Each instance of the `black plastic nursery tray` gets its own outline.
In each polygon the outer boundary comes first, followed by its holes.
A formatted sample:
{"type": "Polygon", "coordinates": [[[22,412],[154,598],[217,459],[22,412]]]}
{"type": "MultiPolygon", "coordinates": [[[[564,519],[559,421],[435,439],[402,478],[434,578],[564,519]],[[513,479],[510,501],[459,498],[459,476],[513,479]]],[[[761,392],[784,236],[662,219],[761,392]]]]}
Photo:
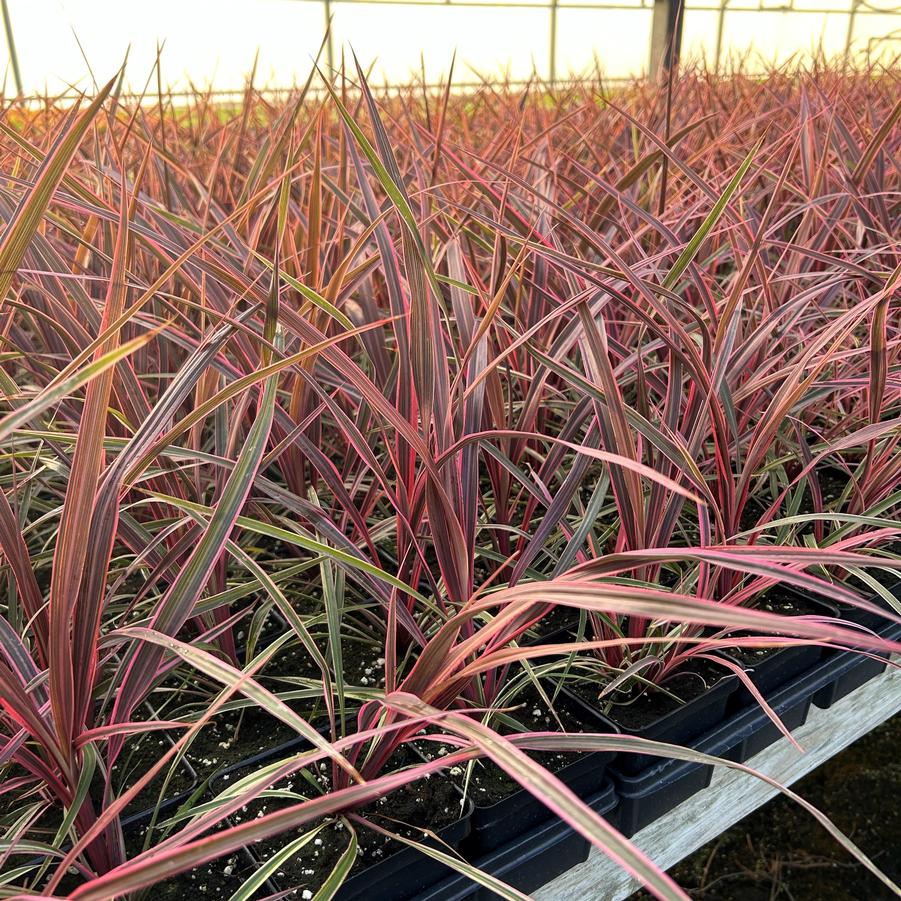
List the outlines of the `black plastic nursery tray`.
{"type": "MultiPolygon", "coordinates": [[[[446,875],[446,866],[412,847],[402,847],[347,878],[333,897],[337,901],[407,901],[439,881],[446,875]]],[[[210,786],[214,794],[224,790],[229,782],[244,775],[243,771],[310,749],[310,743],[301,738],[284,743],[246,760],[227,767],[212,778],[210,786]]],[[[436,830],[438,844],[428,839],[420,839],[444,851],[458,848],[469,833],[471,824],[472,803],[459,795],[462,811],[461,815],[449,824],[436,830]]],[[[265,894],[279,894],[291,890],[292,886],[282,884],[277,870],[267,882],[265,894]]],[[[262,864],[259,846],[249,849],[257,867],[262,864]]],[[[289,839],[286,835],[283,840],[288,843],[289,839]]]]}
{"type": "MultiPolygon", "coordinates": [[[[472,829],[464,844],[464,852],[469,859],[477,858],[517,840],[523,834],[553,818],[548,808],[527,790],[515,785],[510,793],[497,800],[484,802],[480,801],[482,789],[474,781],[469,784],[467,794],[473,799],[472,829]]],[[[555,760],[552,751],[537,755],[538,761],[549,767],[555,776],[580,797],[593,797],[605,785],[607,765],[615,758],[615,751],[601,752],[565,753],[555,760]]],[[[619,730],[611,721],[562,692],[552,703],[557,714],[566,719],[567,728],[582,727],[581,731],[616,735],[619,730]]],[[[488,768],[503,776],[496,764],[489,763],[488,768]]],[[[457,783],[464,787],[461,767],[457,783]]],[[[504,777],[506,783],[513,781],[504,777]]]]}
{"type": "MultiPolygon", "coordinates": [[[[815,706],[826,709],[884,671],[888,664],[888,654],[868,656],[852,651],[839,651],[830,653],[828,658],[835,672],[833,683],[821,689],[812,699],[815,706]]],[[[874,613],[845,605],[838,605],[838,616],[890,640],[901,640],[901,624],[890,621],[874,613]]],[[[896,597],[901,598],[901,580],[888,588],[896,597]]],[[[888,605],[879,597],[872,596],[867,599],[888,611],[888,605]]]]}
{"type": "MultiPolygon", "coordinates": [[[[833,675],[832,681],[820,689],[813,697],[813,704],[819,708],[826,709],[886,670],[888,663],[888,654],[868,656],[855,651],[840,651],[831,653],[824,662],[824,666],[828,666],[833,675]]],[[[890,623],[875,630],[880,637],[890,640],[901,641],[901,624],[890,623]]]]}
{"type": "MultiPolygon", "coordinates": [[[[446,872],[446,866],[414,848],[404,847],[384,860],[369,866],[345,881],[334,896],[337,901],[407,901],[425,889],[439,881],[446,872]]],[[[470,830],[471,806],[470,802],[459,819],[436,832],[441,844],[429,843],[446,853],[450,849],[457,849],[470,830]]]]}
{"type": "MultiPolygon", "coordinates": [[[[554,816],[524,789],[481,809],[469,806],[464,817],[437,832],[447,848],[459,848],[465,858],[485,871],[527,893],[587,859],[590,843],[554,816]]],[[[629,838],[710,784],[712,765],[641,755],[620,755],[608,766],[612,754],[584,754],[555,773],[629,838]]],[[[784,736],[764,711],[737,691],[738,678],[728,675],[679,709],[638,733],[733,761],[744,762],[784,736]]],[[[777,651],[754,668],[752,679],[785,726],[792,731],[805,723],[812,704],[825,708],[886,669],[887,659],[812,647],[785,649],[804,652],[787,655],[777,651]]],[[[461,874],[448,875],[447,867],[408,846],[348,878],[335,897],[341,901],[465,901],[490,901],[499,896],[461,874]]],[[[232,773],[310,747],[304,740],[292,740],[221,771],[213,780],[212,789],[221,789],[232,773]]],[[[887,639],[901,640],[901,625],[891,623],[876,631],[887,639]]],[[[599,714],[577,696],[570,696],[584,708],[588,722],[599,714]]],[[[615,727],[601,718],[593,731],[615,731],[615,727]]],[[[273,893],[286,890],[275,877],[265,888],[273,893]]],[[[173,799],[165,808],[173,811],[180,799],[173,799]]]]}
{"type": "MultiPolygon", "coordinates": [[[[856,624],[864,628],[878,632],[882,628],[886,627],[887,623],[885,617],[877,613],[837,601],[835,605],[840,618],[856,624]]],[[[887,602],[880,596],[873,593],[869,587],[862,587],[860,581],[852,580],[854,589],[865,594],[867,600],[878,608],[890,613],[890,608],[887,602]]],[[[887,577],[883,582],[884,572],[881,576],[877,574],[876,578],[892,594],[901,601],[901,579],[893,580],[887,577]]]]}
{"type": "MultiPolygon", "coordinates": [[[[591,848],[587,839],[557,818],[547,821],[491,853],[473,861],[474,866],[523,892],[531,892],[586,860],[591,848]]],[[[495,892],[474,882],[467,876],[456,874],[416,897],[415,901],[493,901],[501,897],[495,892]]],[[[613,786],[608,783],[605,788],[587,800],[588,805],[615,826],[618,801],[613,786]]]]}
{"type": "MultiPolygon", "coordinates": [[[[694,747],[699,739],[723,720],[726,715],[729,702],[738,685],[738,678],[722,669],[722,674],[707,688],[677,707],[636,728],[626,719],[618,719],[615,711],[607,715],[621,733],[641,738],[694,747]]],[[[620,773],[636,774],[656,765],[659,759],[652,755],[629,752],[622,752],[616,756],[613,764],[620,773]]],[[[599,712],[580,693],[572,695],[596,716],[599,712]]],[[[712,671],[717,664],[709,664],[712,671]]]]}
{"type": "MultiPolygon", "coordinates": [[[[552,818],[554,814],[528,790],[520,789],[513,794],[489,806],[475,805],[472,818],[472,830],[465,844],[465,848],[468,854],[480,855],[508,845],[516,840],[526,832],[552,818]]],[[[615,756],[614,752],[588,753],[553,774],[580,797],[591,796],[604,782],[608,764],[615,756]]]]}
{"type": "MultiPolygon", "coordinates": [[[[612,765],[609,770],[620,800],[618,816],[621,830],[629,838],[707,786],[712,778],[712,765],[667,759],[639,774],[622,772],[612,765]]],[[[761,708],[750,707],[729,717],[694,744],[695,750],[732,761],[744,762],[784,737],[779,729],[761,708]]],[[[768,701],[784,725],[791,730],[805,724],[812,703],[822,692],[831,690],[859,661],[842,660],[837,667],[837,659],[844,655],[832,655],[824,659],[799,677],[772,694],[768,701]]],[[[885,635],[894,639],[898,635],[885,635]]]]}
{"type": "MultiPolygon", "coordinates": [[[[744,648],[724,650],[723,655],[735,660],[744,666],[757,691],[768,701],[773,693],[791,683],[799,676],[817,664],[829,651],[821,645],[791,645],[780,648],[744,648]]],[[[838,608],[822,600],[784,587],[780,592],[783,600],[793,600],[798,604],[796,616],[815,615],[833,617],[838,616],[838,608]]],[[[727,712],[731,713],[749,707],[757,707],[757,702],[750,690],[743,684],[739,684],[727,706],[727,712]]]]}
{"type": "MultiPolygon", "coordinates": [[[[437,833],[446,846],[443,850],[460,847],[462,855],[479,867],[524,891],[531,891],[588,858],[589,842],[558,819],[528,792],[520,791],[485,810],[496,813],[495,808],[506,809],[508,814],[501,830],[505,839],[487,852],[466,839],[474,813],[470,801],[462,818],[437,833]],[[537,815],[538,824],[528,822],[537,815]]],[[[346,880],[335,896],[340,901],[377,901],[407,901],[411,899],[473,899],[488,901],[499,896],[461,875],[448,876],[449,868],[412,848],[404,848],[382,861],[368,867],[346,880]]],[[[609,820],[616,815],[617,800],[613,786],[607,781],[600,790],[584,791],[584,786],[593,784],[614,754],[584,754],[574,762],[577,766],[570,784],[581,797],[589,796],[589,806],[609,820]]],[[[216,793],[224,789],[231,780],[243,776],[246,770],[310,748],[306,740],[298,739],[280,745],[250,759],[227,767],[211,779],[211,790],[216,793]]],[[[275,875],[265,886],[265,892],[276,893],[286,890],[275,875]]],[[[598,729],[613,729],[609,725],[598,723],[598,729]]]]}

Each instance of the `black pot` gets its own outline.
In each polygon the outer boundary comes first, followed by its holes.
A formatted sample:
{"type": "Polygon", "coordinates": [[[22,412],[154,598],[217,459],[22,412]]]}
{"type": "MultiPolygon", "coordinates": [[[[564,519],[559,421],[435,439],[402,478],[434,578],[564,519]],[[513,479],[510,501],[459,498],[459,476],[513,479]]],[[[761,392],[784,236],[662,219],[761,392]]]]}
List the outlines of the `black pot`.
{"type": "MultiPolygon", "coordinates": [[[[878,614],[841,602],[836,602],[838,616],[842,619],[876,632],[888,626],[890,621],[878,614]]],[[[883,598],[872,593],[869,587],[863,588],[859,582],[854,587],[859,591],[865,592],[869,601],[877,607],[885,609],[887,613],[891,612],[889,606],[883,598]]],[[[901,599],[901,579],[888,587],[890,591],[896,598],[901,599]]]]}
{"type": "Polygon", "coordinates": [[[712,777],[712,766],[672,760],[653,768],[645,770],[636,776],[611,770],[620,804],[619,817],[620,821],[619,828],[623,835],[628,838],[704,788],[708,786],[712,777]]]}
{"type": "MultiPolygon", "coordinates": [[[[121,820],[123,830],[135,825],[139,826],[150,822],[156,812],[156,822],[160,823],[170,815],[175,813],[181,805],[194,795],[200,783],[199,778],[194,774],[195,782],[192,788],[183,791],[171,797],[166,798],[156,807],[142,809],[135,813],[124,816],[121,820]]],[[[185,767],[195,773],[186,763],[185,767]]]]}
{"type": "MultiPolygon", "coordinates": [[[[444,865],[411,847],[405,846],[393,854],[347,879],[334,896],[335,901],[406,901],[439,881],[446,875],[447,869],[444,865]]],[[[291,754],[310,749],[310,743],[305,739],[299,738],[281,744],[262,753],[230,766],[215,775],[210,783],[213,793],[221,791],[235,772],[268,763],[291,754]]],[[[441,841],[434,846],[445,851],[447,847],[457,848],[469,833],[472,803],[466,800],[461,817],[435,833],[441,841]]],[[[280,884],[277,877],[271,877],[264,886],[269,894],[283,892],[291,888],[280,884]]],[[[258,868],[260,863],[252,852],[258,868]]]]}
{"type": "MultiPolygon", "coordinates": [[[[186,759],[182,758],[178,763],[188,787],[174,794],[163,797],[159,804],[151,807],[138,807],[134,810],[135,800],[127,807],[121,820],[123,828],[129,824],[150,820],[155,810],[159,811],[156,819],[161,820],[163,812],[173,812],[195,792],[200,782],[197,772],[186,759]]],[[[171,735],[165,731],[161,730],[156,734],[171,747],[175,742],[171,735]]],[[[144,705],[149,713],[151,719],[165,719],[149,703],[144,705]]],[[[147,737],[152,737],[148,732],[147,737]]]]}
{"type": "MultiPolygon", "coordinates": [[[[207,865],[224,870],[228,866],[227,892],[232,892],[238,889],[242,883],[252,876],[259,867],[259,863],[246,848],[241,848],[207,865]]],[[[185,889],[185,898],[191,898],[197,895],[213,894],[213,888],[202,889],[203,882],[198,882],[198,875],[190,871],[186,871],[170,878],[181,888],[185,889]]],[[[143,814],[123,820],[122,828],[127,847],[130,837],[143,841],[144,832],[150,821],[149,815],[143,814]]],[[[170,804],[165,811],[167,815],[174,814],[181,802],[170,804]]],[[[271,888],[266,885],[267,893],[271,893],[271,888]]],[[[217,886],[217,891],[223,891],[222,887],[217,886]]],[[[159,816],[157,823],[165,817],[159,816]]],[[[227,897],[224,893],[218,897],[227,897]]],[[[200,876],[201,880],[208,877],[200,876]]]]}
{"type": "MultiPolygon", "coordinates": [[[[805,687],[803,680],[793,685],[784,686],[767,699],[769,704],[784,726],[791,731],[803,725],[807,720],[812,701],[812,690],[805,687]]],[[[762,715],[756,726],[735,747],[729,754],[729,758],[743,763],[784,737],[783,733],[767,715],[760,711],[762,715]]]]}
{"type": "MultiPolygon", "coordinates": [[[[447,866],[411,847],[405,847],[376,864],[370,866],[345,881],[334,896],[335,901],[408,901],[413,898],[419,898],[422,892],[439,882],[447,873],[447,866]]],[[[437,831],[441,843],[428,842],[438,849],[446,851],[446,847],[457,849],[469,833],[472,804],[469,800],[460,819],[437,831]]],[[[274,880],[277,889],[285,889],[274,880]]]]}
{"type": "MultiPolygon", "coordinates": [[[[783,724],[791,731],[801,726],[806,722],[814,696],[833,681],[832,663],[826,658],[786,685],[768,695],[768,702],[783,724]]],[[[784,737],[782,733],[765,712],[756,705],[735,719],[734,726],[743,737],[727,754],[727,758],[744,762],[784,737]],[[754,717],[746,727],[749,713],[754,717]]]]}
{"type": "MultiPolygon", "coordinates": [[[[833,651],[829,657],[835,677],[830,685],[824,687],[813,697],[813,703],[818,707],[826,709],[884,671],[887,665],[887,653],[868,657],[854,651],[833,651]]],[[[838,617],[886,638],[897,640],[901,637],[901,626],[877,614],[849,605],[836,602],[838,617]]],[[[868,601],[889,611],[889,607],[881,597],[870,595],[868,601]]],[[[897,597],[901,599],[901,580],[888,589],[897,597]]]]}
{"type": "MultiPolygon", "coordinates": [[[[613,765],[609,771],[620,799],[619,828],[628,838],[710,784],[712,765],[673,760],[665,761],[638,775],[622,773],[613,765]]],[[[731,761],[744,762],[783,737],[781,733],[766,713],[758,707],[750,707],[731,716],[692,745],[696,750],[731,761]]],[[[775,692],[769,702],[786,727],[796,728],[805,722],[811,706],[823,692],[832,691],[836,682],[848,674],[843,670],[836,671],[836,660],[841,654],[825,658],[794,681],[775,692]]],[[[850,652],[848,656],[858,659],[842,663],[846,667],[868,660],[850,652]]],[[[894,632],[883,637],[901,639],[901,626],[897,626],[894,632]]]]}
{"type": "MultiPolygon", "coordinates": [[[[190,797],[196,789],[196,784],[194,789],[183,792],[171,798],[165,799],[156,807],[147,809],[122,817],[120,823],[126,846],[126,856],[130,856],[127,848],[130,836],[141,841],[156,812],[156,824],[160,823],[176,812],[181,805],[190,797]]],[[[38,869],[45,860],[41,857],[33,857],[19,865],[24,868],[31,867],[38,869]]],[[[65,855],[71,850],[71,842],[67,841],[61,845],[59,850],[65,855]]],[[[77,879],[70,886],[68,881],[64,882],[63,886],[68,885],[72,889],[77,888],[80,883],[77,879]]],[[[66,875],[65,880],[71,880],[71,876],[66,875]]],[[[60,887],[57,891],[70,889],[60,887]]]]}
{"type": "MultiPolygon", "coordinates": [[[[799,675],[813,668],[829,651],[821,646],[815,645],[802,645],[800,646],[788,646],[774,651],[750,666],[740,660],[736,661],[744,665],[749,676],[757,689],[767,701],[780,689],[793,683],[799,675]]],[[[758,706],[757,702],[750,690],[740,680],[736,690],[729,700],[727,712],[739,711],[747,707],[758,706]]],[[[823,616],[837,616],[838,612],[836,607],[819,599],[791,591],[796,594],[807,604],[819,608],[823,616]]],[[[732,658],[733,654],[728,650],[723,650],[725,656],[732,658]]]]}
{"type": "MultiPolygon", "coordinates": [[[[476,858],[514,841],[520,836],[550,819],[554,815],[530,791],[520,789],[507,797],[487,806],[475,804],[472,816],[472,830],[464,845],[467,858],[476,858]]],[[[615,752],[585,752],[553,774],[580,797],[591,797],[604,785],[607,766],[615,756],[615,752]]],[[[610,733],[619,733],[617,727],[606,718],[580,703],[579,708],[585,711],[586,731],[610,733]]]]}
{"type": "MultiPolygon", "coordinates": [[[[473,865],[525,893],[531,892],[588,859],[591,843],[561,820],[555,818],[523,834],[510,843],[485,856],[474,860],[473,865]]],[[[416,901],[495,901],[501,896],[460,874],[448,879],[417,897],[416,901]]],[[[604,789],[587,800],[589,806],[615,825],[618,800],[613,786],[609,782],[604,789]]]]}
{"type": "MultiPolygon", "coordinates": [[[[816,701],[830,698],[840,693],[846,694],[861,685],[875,674],[872,669],[884,670],[886,664],[880,661],[874,661],[853,652],[843,652],[839,654],[828,654],[816,665],[769,697],[768,701],[785,726],[791,730],[805,723],[812,704],[819,707],[830,706],[816,701]],[[871,673],[862,679],[865,672],[871,673]]],[[[783,737],[780,731],[762,710],[758,710],[759,725],[738,747],[734,759],[743,762],[783,737]]],[[[885,634],[887,638],[901,638],[901,624],[890,634],[885,634]]]]}
{"type": "MultiPolygon", "coordinates": [[[[709,785],[713,769],[712,765],[658,757],[656,765],[637,774],[623,772],[614,764],[609,770],[619,798],[618,827],[626,837],[632,837],[635,833],[709,785]]],[[[748,709],[723,721],[692,743],[692,749],[731,761],[738,761],[742,750],[758,731],[771,721],[760,709],[748,709]]]]}
{"type": "MultiPolygon", "coordinates": [[[[737,687],[738,679],[733,675],[725,675],[706,690],[680,707],[664,714],[638,730],[631,730],[617,722],[615,713],[606,714],[622,734],[690,747],[695,747],[695,741],[721,722],[724,718],[729,700],[737,687]]],[[[617,755],[613,764],[619,773],[625,775],[636,775],[650,768],[658,768],[660,759],[652,755],[625,752],[617,755]]]]}
{"type": "MultiPolygon", "coordinates": [[[[869,657],[855,651],[840,651],[832,654],[825,662],[828,666],[833,678],[812,696],[814,705],[823,709],[827,709],[840,700],[885,670],[887,666],[888,654],[878,654],[869,657]]],[[[896,641],[901,640],[901,624],[882,621],[882,627],[875,630],[881,637],[896,641]]]]}
{"type": "MultiPolygon", "coordinates": [[[[638,730],[632,730],[617,721],[615,712],[602,713],[595,705],[569,688],[563,688],[564,693],[585,709],[588,715],[601,718],[611,724],[618,733],[689,746],[693,740],[715,726],[725,715],[729,699],[736,689],[739,680],[723,668],[723,676],[706,690],[680,707],[665,714],[638,730]]],[[[615,764],[620,772],[634,774],[657,764],[660,758],[629,752],[622,752],[615,756],[615,764]]],[[[571,640],[572,628],[564,626],[540,640],[549,643],[571,640]]]]}
{"type": "MultiPolygon", "coordinates": [[[[823,658],[823,648],[816,646],[805,646],[801,647],[788,647],[774,652],[750,667],[742,661],[737,661],[746,667],[748,675],[761,695],[768,701],[778,691],[793,682],[796,678],[816,665],[823,658]]],[[[756,706],[757,702],[750,690],[744,684],[740,684],[730,701],[728,710],[735,711],[751,706],[756,706]]]]}

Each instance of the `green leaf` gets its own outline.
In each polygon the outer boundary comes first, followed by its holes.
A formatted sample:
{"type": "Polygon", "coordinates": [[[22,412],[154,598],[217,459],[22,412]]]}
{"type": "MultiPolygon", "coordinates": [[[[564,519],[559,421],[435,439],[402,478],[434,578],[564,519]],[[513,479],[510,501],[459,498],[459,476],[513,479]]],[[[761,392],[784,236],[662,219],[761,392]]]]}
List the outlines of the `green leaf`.
{"type": "Polygon", "coordinates": [[[757,152],[763,143],[762,138],[751,150],[697,231],[685,247],[662,282],[663,288],[673,289],[681,276],[693,260],[704,240],[719,220],[750,166],[757,152]]]}
{"type": "Polygon", "coordinates": [[[74,109],[68,122],[38,170],[34,186],[22,199],[0,237],[0,306],[4,302],[13,278],[49,204],[56,189],[87,130],[115,83],[115,77],[101,90],[76,120],[74,109]]]}

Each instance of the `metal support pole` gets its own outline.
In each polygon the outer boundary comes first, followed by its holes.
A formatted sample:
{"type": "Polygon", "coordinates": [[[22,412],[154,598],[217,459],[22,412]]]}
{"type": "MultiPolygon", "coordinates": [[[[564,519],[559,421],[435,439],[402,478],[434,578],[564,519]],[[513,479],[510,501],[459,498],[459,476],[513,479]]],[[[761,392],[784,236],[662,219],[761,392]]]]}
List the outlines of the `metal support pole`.
{"type": "Polygon", "coordinates": [[[325,21],[327,31],[326,42],[326,58],[329,71],[329,78],[334,72],[334,49],[332,23],[332,19],[331,0],[323,0],[325,21]]]}
{"type": "Polygon", "coordinates": [[[649,73],[652,77],[669,72],[678,62],[680,56],[684,0],[655,0],[653,11],[649,73]]]}
{"type": "Polygon", "coordinates": [[[549,79],[551,88],[555,87],[556,80],[557,54],[557,30],[558,8],[558,0],[551,0],[550,9],[550,37],[549,60],[549,79]]]}
{"type": "Polygon", "coordinates": [[[849,14],[844,55],[844,61],[846,65],[850,62],[855,24],[856,15],[860,5],[860,0],[852,0],[849,14]]]}
{"type": "Polygon", "coordinates": [[[729,0],[721,0],[718,14],[714,69],[714,73],[719,75],[721,62],[725,15],[729,0]]]}
{"type": "Polygon", "coordinates": [[[8,8],[7,0],[0,0],[2,4],[2,12],[6,39],[17,96],[23,96],[23,91],[21,75],[17,53],[13,34],[11,20],[8,8]]]}

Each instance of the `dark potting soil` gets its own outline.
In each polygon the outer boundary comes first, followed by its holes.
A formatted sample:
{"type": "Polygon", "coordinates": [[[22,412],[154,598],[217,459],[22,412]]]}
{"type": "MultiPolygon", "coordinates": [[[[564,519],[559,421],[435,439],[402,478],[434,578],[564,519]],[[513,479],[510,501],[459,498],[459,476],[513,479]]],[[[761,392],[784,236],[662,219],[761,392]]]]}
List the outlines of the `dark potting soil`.
{"type": "MultiPolygon", "coordinates": [[[[307,648],[298,642],[292,642],[279,650],[273,658],[258,673],[258,679],[265,684],[270,680],[309,679],[321,679],[321,672],[307,648]]],[[[289,690],[291,686],[289,682],[283,680],[280,684],[283,690],[289,690]]],[[[319,645],[322,652],[323,646],[319,645]]]]}
{"type": "MultiPolygon", "coordinates": [[[[461,814],[461,796],[451,782],[439,776],[420,779],[357,811],[358,815],[384,828],[416,841],[423,841],[429,832],[436,832],[457,820],[461,814]]],[[[324,823],[322,832],[280,865],[274,877],[280,888],[294,888],[299,896],[308,890],[311,898],[331,872],[348,845],[349,835],[343,823],[338,820],[323,820],[306,825],[299,831],[285,833],[251,846],[253,855],[265,861],[299,836],[324,823]]],[[[361,824],[354,823],[358,843],[357,860],[351,871],[353,875],[403,849],[404,845],[361,824]]],[[[233,818],[239,822],[283,808],[298,801],[273,797],[254,800],[233,818]]],[[[390,758],[388,770],[401,768],[418,760],[411,752],[402,748],[390,758]]],[[[300,773],[278,786],[309,796],[309,786],[300,773]]],[[[308,771],[325,791],[331,783],[331,763],[321,763],[319,771],[308,771]]],[[[233,778],[242,779],[248,773],[238,772],[233,778]]]]}
{"type": "MultiPolygon", "coordinates": [[[[155,885],[134,896],[135,901],[191,901],[195,898],[230,898],[256,870],[256,864],[246,853],[238,852],[211,861],[155,885]]],[[[142,851],[143,836],[126,834],[126,846],[130,857],[142,851]]],[[[261,899],[271,893],[261,889],[252,897],[261,899]]]]}
{"type": "MultiPolygon", "coordinates": [[[[0,767],[0,786],[3,790],[0,794],[0,827],[12,824],[7,821],[7,817],[11,817],[23,806],[28,802],[24,797],[24,793],[32,783],[33,779],[26,770],[17,763],[8,762],[0,767]],[[22,781],[17,788],[13,788],[14,783],[22,779],[22,781]],[[29,780],[28,787],[24,783],[25,779],[29,780]]],[[[41,800],[38,796],[32,795],[30,799],[31,803],[41,800]]]]}
{"type": "Polygon", "coordinates": [[[384,673],[385,659],[381,655],[382,651],[379,646],[366,644],[361,641],[345,640],[342,644],[342,661],[345,685],[369,688],[384,686],[384,673]]]}
{"type": "MultiPolygon", "coordinates": [[[[114,794],[118,796],[147,772],[172,745],[164,734],[153,732],[144,734],[126,743],[112,769],[112,785],[114,794]]],[[[194,775],[180,761],[169,765],[143,789],[138,794],[126,808],[125,815],[154,807],[160,799],[171,798],[189,790],[194,786],[194,775]]]]}
{"type": "Polygon", "coordinates": [[[754,499],[749,499],[746,503],[739,518],[739,530],[744,531],[754,528],[758,523],[766,508],[765,506],[754,499]]]}
{"type": "MultiPolygon", "coordinates": [[[[187,901],[194,898],[230,898],[254,872],[254,865],[235,856],[218,859],[147,889],[140,897],[142,901],[187,901]]],[[[270,892],[258,892],[252,897],[263,898],[270,892]]]]}
{"type": "MultiPolygon", "coordinates": [[[[848,483],[848,476],[841,471],[833,468],[829,468],[816,472],[821,492],[823,509],[827,509],[840,498],[848,483]]],[[[741,530],[747,530],[756,526],[764,512],[768,509],[774,498],[769,497],[767,491],[767,495],[761,498],[749,498],[739,520],[741,530]]],[[[798,515],[811,514],[815,512],[812,494],[808,485],[798,507],[798,515]]],[[[784,505],[782,509],[772,517],[777,520],[789,514],[784,505]]],[[[808,524],[801,532],[810,532],[813,524],[808,524]]]]}
{"type": "MultiPolygon", "coordinates": [[[[562,731],[576,733],[601,729],[585,723],[586,715],[579,705],[562,695],[552,700],[555,717],[533,687],[519,694],[510,704],[523,704],[522,709],[513,710],[508,715],[522,725],[521,730],[502,722],[491,724],[502,734],[530,731],[562,731]]],[[[468,780],[466,766],[454,766],[447,771],[450,777],[473,801],[479,807],[488,807],[521,790],[522,786],[494,762],[479,759],[471,767],[468,780]]],[[[529,756],[551,772],[557,772],[584,755],[580,753],[528,751],[529,756]]],[[[426,739],[415,742],[418,751],[429,759],[448,753],[453,749],[436,741],[426,739]]]]}
{"type": "Polygon", "coordinates": [[[753,608],[766,612],[789,616],[812,615],[824,615],[828,612],[828,608],[824,608],[802,596],[786,590],[777,585],[768,590],[755,601],[753,608]]]}
{"type": "Polygon", "coordinates": [[[563,606],[555,606],[552,610],[540,619],[528,632],[523,641],[532,640],[536,641],[568,627],[577,628],[579,620],[579,614],[577,610],[563,606]]]}
{"type": "Polygon", "coordinates": [[[663,716],[670,713],[696,698],[721,679],[728,675],[726,668],[705,660],[690,660],[658,686],[654,685],[635,685],[623,690],[619,689],[599,700],[601,686],[597,683],[579,682],[571,686],[573,691],[594,707],[599,709],[626,733],[639,732],[663,716]]]}
{"type": "Polygon", "coordinates": [[[256,706],[219,713],[201,730],[188,749],[186,757],[202,779],[210,777],[217,771],[268,750],[273,747],[299,737],[296,730],[256,706]]]}
{"type": "Polygon", "coordinates": [[[752,669],[756,665],[758,665],[780,651],[779,647],[760,648],[750,647],[742,647],[740,648],[727,648],[725,649],[730,657],[752,669]]]}
{"type": "MultiPolygon", "coordinates": [[[[345,686],[376,688],[384,683],[384,662],[379,645],[367,644],[362,641],[345,639],[342,643],[341,663],[345,686]]],[[[306,648],[297,641],[281,651],[259,673],[260,681],[281,691],[287,691],[294,687],[289,680],[296,679],[321,680],[321,671],[306,648]]],[[[325,640],[316,641],[326,661],[331,662],[325,640]]]]}
{"type": "MultiPolygon", "coordinates": [[[[888,901],[895,896],[839,845],[809,814],[783,796],[778,796],[673,868],[670,873],[691,897],[700,901],[888,901]]],[[[898,714],[791,787],[824,813],[895,882],[901,881],[901,807],[896,802],[901,792],[901,764],[897,751],[901,738],[901,718],[898,714]]],[[[629,901],[648,901],[651,896],[644,891],[633,894],[629,901]]]]}
{"type": "MultiPolygon", "coordinates": [[[[837,501],[848,486],[849,476],[841,470],[831,467],[816,471],[816,475],[822,498],[823,507],[828,509],[830,505],[837,501]]],[[[808,485],[799,508],[799,514],[814,513],[813,497],[808,485]]]]}
{"type": "MultiPolygon", "coordinates": [[[[28,838],[33,841],[49,843],[53,841],[63,821],[63,810],[61,806],[46,802],[34,790],[32,782],[27,787],[23,786],[16,789],[4,791],[0,796],[0,834],[6,832],[22,815],[24,810],[38,804],[46,804],[43,810],[28,831],[28,838]]],[[[10,764],[0,769],[0,785],[6,787],[27,774],[18,764],[10,764]]],[[[30,858],[34,856],[32,851],[12,852],[15,857],[22,855],[30,858]]]]}
{"type": "MultiPolygon", "coordinates": [[[[272,747],[299,737],[296,730],[254,705],[239,709],[223,711],[215,716],[192,742],[186,756],[201,778],[209,777],[217,771],[268,750],[272,747]]],[[[321,673],[306,648],[297,643],[283,650],[257,675],[258,681],[279,696],[305,688],[298,680],[321,681],[321,673]]],[[[347,687],[377,687],[384,684],[384,659],[380,657],[378,648],[358,641],[346,641],[343,647],[342,661],[347,687]]],[[[288,706],[315,727],[325,721],[326,709],[322,697],[314,691],[309,698],[282,698],[288,706]]],[[[199,686],[192,681],[187,688],[200,701],[199,686]]],[[[357,705],[352,699],[345,698],[345,711],[352,711],[357,705]]]]}
{"type": "MultiPolygon", "coordinates": [[[[252,705],[240,709],[220,711],[212,717],[192,740],[185,753],[185,758],[195,770],[201,780],[210,776],[218,770],[267,749],[270,744],[290,740],[296,733],[258,707],[252,705]]],[[[208,685],[192,678],[185,681],[162,686],[165,693],[159,693],[160,698],[166,698],[160,715],[167,718],[181,717],[188,721],[198,718],[209,702],[218,692],[219,686],[208,685]]]]}
{"type": "MultiPolygon", "coordinates": [[[[776,586],[764,594],[754,605],[755,609],[785,616],[809,616],[826,614],[827,610],[802,596],[793,594],[776,586]]],[[[779,647],[760,648],[748,647],[729,648],[727,643],[721,647],[732,657],[749,666],[757,664],[783,649],[779,647]]],[[[736,634],[743,635],[749,634],[744,631],[736,634]]]]}

